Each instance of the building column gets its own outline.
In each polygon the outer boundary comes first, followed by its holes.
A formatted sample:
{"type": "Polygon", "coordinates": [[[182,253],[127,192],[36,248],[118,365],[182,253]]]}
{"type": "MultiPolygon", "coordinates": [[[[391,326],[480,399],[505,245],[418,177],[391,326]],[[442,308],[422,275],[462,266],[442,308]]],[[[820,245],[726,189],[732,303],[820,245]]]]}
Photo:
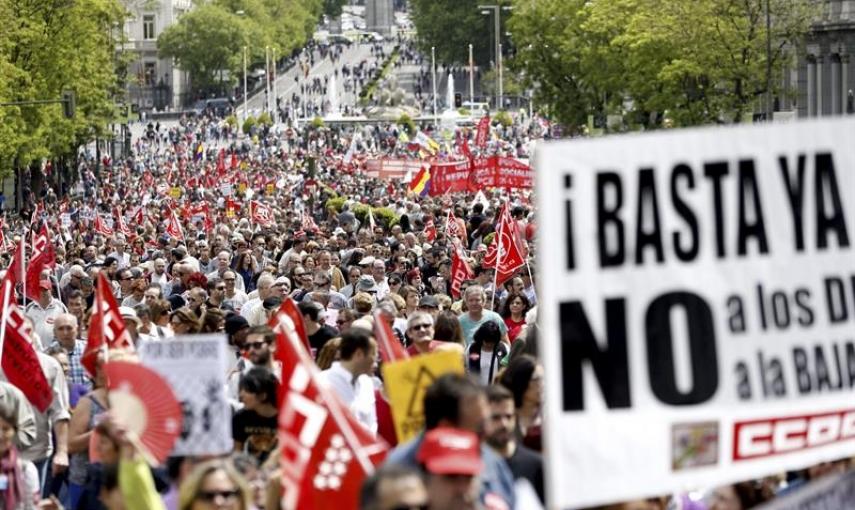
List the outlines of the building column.
{"type": "Polygon", "coordinates": [[[831,115],[837,115],[841,113],[840,108],[840,86],[841,82],[840,73],[840,59],[838,55],[833,55],[830,59],[830,111],[831,115]]]}
{"type": "Polygon", "coordinates": [[[823,74],[824,56],[816,56],[816,77],[815,81],[816,101],[816,116],[822,116],[824,112],[823,111],[823,74]]]}
{"type": "Polygon", "coordinates": [[[806,90],[807,118],[816,116],[816,83],[815,79],[816,75],[816,62],[809,56],[806,62],[807,85],[806,90]]]}
{"type": "Polygon", "coordinates": [[[840,93],[841,109],[842,113],[848,113],[847,108],[848,104],[849,76],[849,55],[841,55],[840,61],[841,77],[840,81],[841,87],[840,93]]]}

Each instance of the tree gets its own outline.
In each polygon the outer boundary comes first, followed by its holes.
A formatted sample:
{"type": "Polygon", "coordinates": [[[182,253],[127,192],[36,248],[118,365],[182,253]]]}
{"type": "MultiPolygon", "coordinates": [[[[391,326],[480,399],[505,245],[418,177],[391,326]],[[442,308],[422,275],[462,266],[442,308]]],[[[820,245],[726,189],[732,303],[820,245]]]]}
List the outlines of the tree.
{"type": "MultiPolygon", "coordinates": [[[[479,65],[485,65],[494,60],[494,39],[492,14],[486,17],[478,8],[478,4],[500,4],[509,2],[477,0],[410,0],[413,21],[419,35],[419,44],[422,51],[429,56],[431,47],[435,47],[437,62],[446,64],[461,65],[469,64],[468,45],[472,43],[475,60],[479,65]]],[[[506,24],[506,17],[511,13],[503,11],[501,17],[502,27],[506,24]]],[[[507,37],[502,38],[507,44],[507,37]]]]}
{"type": "MultiPolygon", "coordinates": [[[[622,114],[629,124],[645,127],[660,127],[666,117],[674,126],[740,121],[745,114],[756,110],[759,98],[767,92],[767,63],[764,0],[650,0],[568,1],[548,0],[534,3],[518,0],[511,26],[518,52],[514,64],[536,88],[539,101],[545,103],[565,123],[578,125],[589,115],[622,114]]],[[[780,72],[793,57],[809,27],[814,11],[811,0],[768,0],[773,23],[770,35],[774,45],[768,59],[774,72],[770,83],[780,83],[780,72]]]]}
{"type": "Polygon", "coordinates": [[[117,0],[0,0],[0,23],[4,28],[0,33],[0,102],[59,99],[65,89],[75,91],[77,106],[74,118],[68,119],[63,116],[61,104],[0,107],[0,175],[7,176],[15,169],[23,169],[45,158],[74,157],[78,146],[96,136],[105,136],[115,114],[114,97],[120,90],[116,69],[122,65],[115,52],[116,45],[126,13],[117,0]]]}
{"type": "Polygon", "coordinates": [[[160,56],[173,58],[178,66],[190,73],[193,90],[198,93],[222,93],[234,80],[241,66],[241,54],[248,41],[248,34],[254,29],[250,23],[214,4],[202,4],[182,16],[179,21],[166,29],[157,40],[160,56]],[[231,79],[226,79],[223,71],[227,71],[231,79]]]}

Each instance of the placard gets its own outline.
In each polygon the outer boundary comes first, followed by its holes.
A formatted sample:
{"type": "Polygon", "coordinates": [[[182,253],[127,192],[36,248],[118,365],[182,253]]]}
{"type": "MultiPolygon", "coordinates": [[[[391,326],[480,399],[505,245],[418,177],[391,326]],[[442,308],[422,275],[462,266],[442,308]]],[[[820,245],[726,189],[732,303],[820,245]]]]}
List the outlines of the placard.
{"type": "Polygon", "coordinates": [[[231,409],[225,392],[226,384],[227,362],[226,337],[219,335],[194,335],[171,338],[166,341],[150,341],[141,343],[139,347],[140,360],[143,364],[159,373],[171,386],[182,407],[184,419],[183,428],[172,455],[217,455],[231,452],[233,445],[231,426],[231,409]]]}
{"type": "Polygon", "coordinates": [[[549,508],[582,507],[748,480],[855,454],[855,192],[855,118],[812,122],[675,131],[541,144],[536,155],[538,200],[540,293],[538,309],[546,377],[545,442],[549,508]]]}
{"type": "Polygon", "coordinates": [[[397,362],[383,364],[382,369],[398,441],[404,443],[422,431],[424,427],[424,415],[423,402],[425,390],[440,376],[447,373],[464,373],[463,359],[459,351],[438,351],[397,362]]]}

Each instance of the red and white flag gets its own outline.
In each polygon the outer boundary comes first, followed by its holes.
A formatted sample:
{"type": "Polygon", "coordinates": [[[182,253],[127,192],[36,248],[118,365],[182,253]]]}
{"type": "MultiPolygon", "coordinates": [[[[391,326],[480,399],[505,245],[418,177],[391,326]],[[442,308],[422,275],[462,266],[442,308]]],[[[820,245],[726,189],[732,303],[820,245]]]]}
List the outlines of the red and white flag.
{"type": "Polygon", "coordinates": [[[292,319],[281,309],[271,318],[270,325],[277,334],[276,357],[282,368],[279,397],[278,442],[281,449],[282,487],[282,508],[289,510],[307,510],[319,508],[351,508],[358,499],[362,483],[366,477],[372,474],[387,452],[389,447],[381,440],[376,439],[360,425],[331,389],[321,382],[319,370],[299,340],[292,319]]]}
{"type": "Polygon", "coordinates": [[[130,336],[127,332],[116,300],[113,294],[112,289],[103,272],[98,274],[93,305],[93,310],[88,331],[87,343],[81,359],[81,363],[91,376],[95,376],[97,356],[100,350],[118,348],[133,348],[134,346],[130,336]]]}
{"type": "Polygon", "coordinates": [[[460,296],[460,291],[463,281],[474,279],[474,272],[469,265],[463,256],[460,246],[455,246],[452,254],[451,277],[451,289],[452,297],[457,298],[460,296]]]}
{"type": "Polygon", "coordinates": [[[384,363],[404,360],[409,359],[409,355],[390,327],[388,323],[381,314],[382,312],[378,310],[374,316],[374,333],[378,346],[378,350],[382,360],[384,363]]]}
{"type": "Polygon", "coordinates": [[[225,201],[225,209],[226,217],[230,218],[235,217],[237,213],[241,210],[241,205],[230,197],[227,197],[225,201]]]}
{"type": "Polygon", "coordinates": [[[447,215],[445,227],[446,235],[450,238],[464,239],[465,236],[459,223],[450,208],[447,215]]]}
{"type": "Polygon", "coordinates": [[[133,237],[133,233],[130,229],[126,224],[123,214],[120,208],[116,207],[114,210],[114,215],[116,218],[116,226],[119,232],[127,238],[133,237]]]}
{"type": "Polygon", "coordinates": [[[488,140],[489,136],[490,124],[490,119],[489,114],[480,120],[478,124],[475,138],[475,142],[476,146],[482,149],[486,147],[488,140]]]}
{"type": "Polygon", "coordinates": [[[502,209],[499,216],[499,223],[492,242],[482,262],[482,267],[492,267],[496,269],[496,285],[499,286],[512,277],[515,272],[526,263],[523,251],[519,244],[519,236],[516,230],[517,225],[509,215],[506,204],[502,209]]]}
{"type": "Polygon", "coordinates": [[[433,220],[428,220],[426,224],[424,229],[425,237],[426,241],[431,243],[436,240],[437,233],[435,225],[433,220]]]}
{"type": "Polygon", "coordinates": [[[31,223],[30,227],[35,228],[38,224],[42,217],[46,213],[42,202],[38,202],[32,214],[31,219],[31,223]]]}
{"type": "Polygon", "coordinates": [[[250,217],[251,221],[265,227],[271,226],[273,223],[273,212],[271,207],[258,201],[250,201],[250,217]]]}
{"type": "Polygon", "coordinates": [[[168,207],[167,210],[165,226],[165,233],[171,237],[182,241],[185,239],[183,229],[179,219],[175,213],[174,209],[168,207]]]}
{"type": "Polygon", "coordinates": [[[132,214],[131,219],[136,225],[141,226],[143,225],[145,218],[144,210],[143,206],[138,206],[134,213],[132,214]]]}
{"type": "Polygon", "coordinates": [[[96,212],[95,216],[94,225],[94,230],[96,233],[106,237],[113,235],[113,229],[105,223],[100,214],[96,212]]]}
{"type": "Polygon", "coordinates": [[[20,390],[34,407],[43,413],[48,409],[53,399],[53,392],[41,367],[38,357],[31,342],[33,332],[28,326],[23,314],[14,299],[14,281],[10,270],[0,283],[0,316],[3,322],[3,340],[0,344],[2,370],[9,382],[20,390]]]}
{"type": "Polygon", "coordinates": [[[206,201],[205,203],[197,204],[189,207],[185,209],[185,216],[194,222],[203,221],[204,230],[208,232],[213,229],[214,224],[209,205],[206,201]]]}

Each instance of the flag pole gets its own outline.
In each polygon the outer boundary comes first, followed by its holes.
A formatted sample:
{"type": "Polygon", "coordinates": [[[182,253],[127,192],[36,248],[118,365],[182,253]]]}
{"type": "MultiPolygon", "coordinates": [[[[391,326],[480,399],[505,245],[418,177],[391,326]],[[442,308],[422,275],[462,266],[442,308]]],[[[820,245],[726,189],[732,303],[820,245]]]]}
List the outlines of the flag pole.
{"type": "Polygon", "coordinates": [[[493,293],[491,297],[491,310],[494,308],[495,298],[498,291],[497,284],[498,273],[501,267],[502,249],[502,244],[501,231],[503,227],[504,217],[504,209],[505,205],[504,203],[500,209],[499,229],[494,234],[498,236],[497,245],[497,250],[496,265],[494,274],[493,289],[493,293]]]}
{"type": "Polygon", "coordinates": [[[5,284],[5,279],[4,277],[3,292],[3,299],[2,304],[3,306],[2,321],[0,321],[0,359],[2,359],[2,355],[5,344],[6,328],[9,312],[9,296],[12,285],[10,284],[5,284]]]}

